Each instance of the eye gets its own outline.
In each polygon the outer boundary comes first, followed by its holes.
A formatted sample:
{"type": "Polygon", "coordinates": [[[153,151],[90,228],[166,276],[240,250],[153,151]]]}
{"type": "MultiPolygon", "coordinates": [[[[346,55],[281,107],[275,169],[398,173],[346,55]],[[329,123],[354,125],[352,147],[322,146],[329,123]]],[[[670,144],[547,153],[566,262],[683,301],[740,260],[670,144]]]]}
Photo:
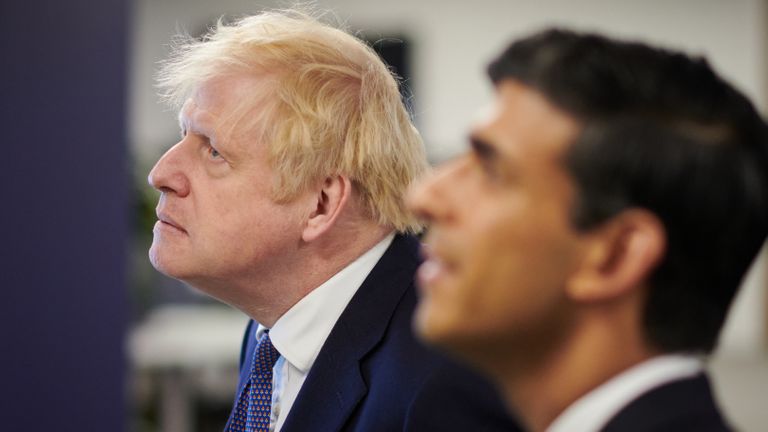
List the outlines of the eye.
{"type": "Polygon", "coordinates": [[[484,155],[479,155],[475,154],[474,161],[479,170],[486,179],[494,181],[498,180],[500,176],[499,168],[496,161],[489,158],[484,155]]]}
{"type": "Polygon", "coordinates": [[[208,148],[208,152],[209,156],[213,159],[218,159],[222,157],[218,150],[217,150],[212,146],[209,145],[208,148]]]}
{"type": "Polygon", "coordinates": [[[484,140],[476,137],[471,137],[470,140],[472,160],[484,177],[489,180],[496,181],[500,179],[501,173],[499,164],[500,160],[496,148],[484,140]]]}

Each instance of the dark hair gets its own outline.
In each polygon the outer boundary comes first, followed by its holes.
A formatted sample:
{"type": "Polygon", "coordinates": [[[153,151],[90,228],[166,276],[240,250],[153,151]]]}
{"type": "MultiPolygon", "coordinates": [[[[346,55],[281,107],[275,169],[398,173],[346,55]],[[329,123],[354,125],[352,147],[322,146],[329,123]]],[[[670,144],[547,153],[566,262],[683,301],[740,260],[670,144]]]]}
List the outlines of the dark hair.
{"type": "Polygon", "coordinates": [[[632,42],[615,41],[601,36],[550,29],[514,43],[487,69],[494,84],[510,78],[537,90],[551,102],[581,122],[583,129],[563,160],[579,191],[572,218],[575,227],[582,230],[593,228],[630,206],[644,208],[658,216],[666,229],[667,252],[647,280],[650,289],[644,313],[644,326],[648,342],[661,351],[712,351],[729,306],[742,279],[764,241],[768,228],[768,127],[747,98],[715,74],[705,60],[632,42]]]}

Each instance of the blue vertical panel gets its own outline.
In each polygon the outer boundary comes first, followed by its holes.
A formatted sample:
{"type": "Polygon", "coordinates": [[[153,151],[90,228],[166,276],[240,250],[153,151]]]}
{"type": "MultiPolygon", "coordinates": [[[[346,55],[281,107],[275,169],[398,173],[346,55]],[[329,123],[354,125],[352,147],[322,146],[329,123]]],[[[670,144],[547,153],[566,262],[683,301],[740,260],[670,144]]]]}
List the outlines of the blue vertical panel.
{"type": "Polygon", "coordinates": [[[125,112],[128,0],[0,0],[0,153],[0,312],[0,430],[121,431],[125,425],[124,383],[125,271],[128,225],[128,192],[125,112]]]}

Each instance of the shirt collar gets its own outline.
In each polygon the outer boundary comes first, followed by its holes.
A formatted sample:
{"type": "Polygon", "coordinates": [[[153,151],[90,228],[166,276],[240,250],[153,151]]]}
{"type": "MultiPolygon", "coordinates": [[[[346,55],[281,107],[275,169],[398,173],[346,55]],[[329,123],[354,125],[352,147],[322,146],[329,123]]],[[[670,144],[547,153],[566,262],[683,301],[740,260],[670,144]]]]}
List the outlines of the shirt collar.
{"type": "Polygon", "coordinates": [[[662,355],[647,360],[624,371],[580,398],[559,415],[551,425],[547,428],[547,432],[568,432],[577,430],[587,432],[598,431],[625,406],[641,395],[654,388],[669,382],[697,375],[703,370],[703,361],[698,357],[687,355],[662,355]]]}
{"type": "MultiPolygon", "coordinates": [[[[336,322],[353,296],[394,239],[393,232],[376,245],[308,294],[281,316],[270,330],[270,339],[275,347],[285,359],[305,374],[310,369],[336,322]]],[[[256,334],[257,340],[266,329],[260,325],[256,334]]]]}

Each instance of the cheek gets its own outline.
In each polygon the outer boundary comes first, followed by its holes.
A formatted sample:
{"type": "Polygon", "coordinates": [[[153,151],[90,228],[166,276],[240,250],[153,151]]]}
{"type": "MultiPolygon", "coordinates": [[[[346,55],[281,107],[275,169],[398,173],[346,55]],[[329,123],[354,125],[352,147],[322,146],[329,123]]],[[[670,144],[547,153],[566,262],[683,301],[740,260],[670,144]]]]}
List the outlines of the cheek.
{"type": "Polygon", "coordinates": [[[304,220],[302,203],[297,200],[284,204],[276,204],[262,187],[248,187],[237,193],[218,196],[217,211],[206,223],[207,228],[206,237],[220,249],[222,253],[228,253],[231,259],[243,262],[249,261],[268,260],[286,253],[290,253],[299,245],[302,225],[304,220]]]}
{"type": "Polygon", "coordinates": [[[279,207],[272,203],[257,178],[246,177],[223,180],[207,186],[211,193],[207,196],[201,194],[197,204],[196,214],[203,220],[199,221],[208,240],[226,242],[236,245],[239,239],[244,240],[251,237],[253,233],[264,232],[269,229],[270,216],[279,211],[279,207]]]}
{"type": "Polygon", "coordinates": [[[238,255],[232,259],[253,259],[265,255],[277,253],[287,243],[289,238],[297,236],[297,225],[294,221],[295,217],[283,208],[279,208],[268,205],[254,205],[246,207],[241,205],[239,209],[224,215],[209,224],[206,237],[222,254],[238,255]]]}
{"type": "Polygon", "coordinates": [[[549,310],[564,302],[564,281],[568,273],[571,257],[568,247],[568,239],[550,224],[538,224],[536,218],[525,218],[516,222],[508,220],[489,223],[487,231],[476,232],[466,250],[466,266],[462,272],[460,298],[454,299],[455,307],[461,309],[461,314],[481,331],[492,333],[508,331],[537,321],[548,314],[549,310]]]}

